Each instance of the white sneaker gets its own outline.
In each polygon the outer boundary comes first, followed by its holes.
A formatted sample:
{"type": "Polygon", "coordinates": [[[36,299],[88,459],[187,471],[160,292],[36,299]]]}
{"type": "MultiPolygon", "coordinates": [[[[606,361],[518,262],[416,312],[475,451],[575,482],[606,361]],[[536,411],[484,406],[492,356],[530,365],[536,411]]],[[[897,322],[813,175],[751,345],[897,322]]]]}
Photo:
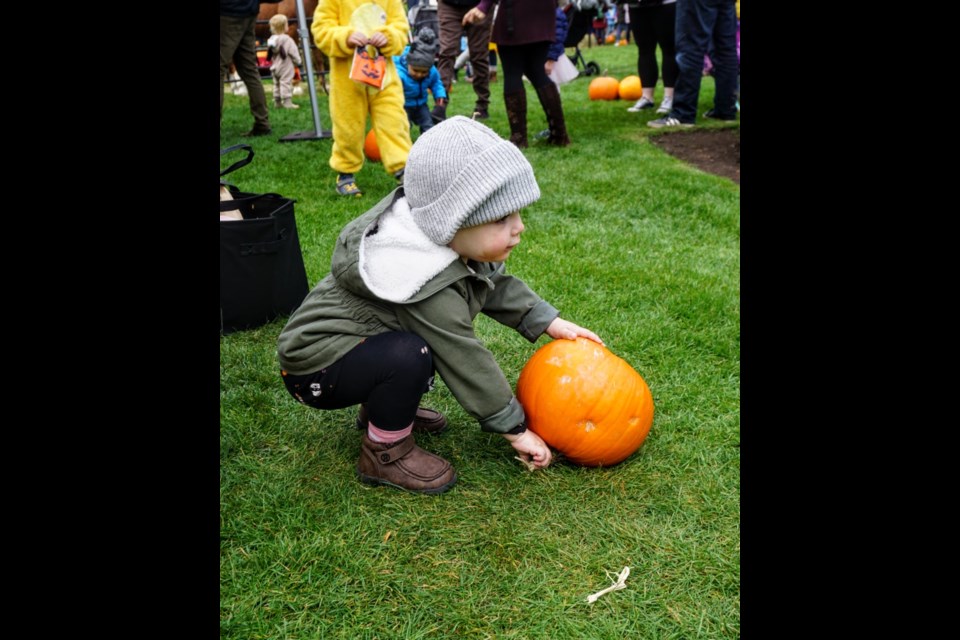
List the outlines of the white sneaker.
{"type": "Polygon", "coordinates": [[[672,97],[664,97],[659,107],[656,111],[656,113],[661,114],[665,114],[669,113],[672,108],[672,97]]]}
{"type": "Polygon", "coordinates": [[[654,103],[649,99],[645,97],[641,97],[635,104],[635,105],[627,109],[628,112],[638,112],[645,109],[649,109],[654,107],[654,103]]]}

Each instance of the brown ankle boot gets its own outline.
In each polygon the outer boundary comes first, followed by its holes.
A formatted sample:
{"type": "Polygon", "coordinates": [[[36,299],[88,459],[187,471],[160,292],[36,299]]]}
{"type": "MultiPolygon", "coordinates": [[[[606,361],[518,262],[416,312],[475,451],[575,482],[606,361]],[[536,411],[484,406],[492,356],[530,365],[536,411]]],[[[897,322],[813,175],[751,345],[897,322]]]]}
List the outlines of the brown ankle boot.
{"type": "MultiPolygon", "coordinates": [[[[441,433],[447,428],[447,422],[443,414],[435,410],[423,407],[418,407],[413,423],[413,430],[423,432],[433,435],[441,433]]],[[[361,403],[359,412],[355,424],[357,429],[362,430],[366,430],[369,423],[369,415],[365,405],[361,403]]]]}
{"type": "Polygon", "coordinates": [[[527,148],[527,124],[526,120],[527,104],[526,94],[525,89],[517,92],[504,94],[504,101],[511,132],[510,141],[519,148],[527,148]]]}
{"type": "Polygon", "coordinates": [[[566,146],[571,143],[566,129],[560,94],[556,84],[552,82],[543,87],[537,88],[538,97],[546,115],[549,131],[548,144],[559,146],[566,146]]]}
{"type": "Polygon", "coordinates": [[[388,444],[373,442],[366,433],[362,436],[361,451],[356,472],[358,479],[362,482],[375,485],[384,484],[416,493],[433,494],[443,493],[455,484],[457,477],[455,471],[449,462],[418,447],[412,435],[397,442],[388,444]]]}

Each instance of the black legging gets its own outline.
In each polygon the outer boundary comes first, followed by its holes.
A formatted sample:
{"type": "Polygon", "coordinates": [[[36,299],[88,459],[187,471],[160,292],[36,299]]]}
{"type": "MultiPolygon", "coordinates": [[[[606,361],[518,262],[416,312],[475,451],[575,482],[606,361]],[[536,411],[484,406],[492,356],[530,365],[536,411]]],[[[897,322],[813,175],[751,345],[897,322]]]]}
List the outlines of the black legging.
{"type": "Polygon", "coordinates": [[[340,409],[362,403],[366,404],[370,421],[380,429],[392,431],[404,429],[413,422],[421,397],[431,386],[434,374],[432,355],[427,343],[417,335],[403,332],[388,332],[367,338],[333,365],[312,374],[298,375],[281,372],[287,390],[300,402],[318,409],[340,409]]]}
{"type": "Polygon", "coordinates": [[[655,87],[658,80],[658,70],[656,56],[656,48],[659,43],[662,54],[663,87],[675,87],[679,72],[676,56],[675,23],[676,17],[676,3],[664,5],[631,11],[631,28],[638,50],[638,73],[643,87],[655,87]]]}
{"type": "Polygon", "coordinates": [[[498,45],[498,53],[501,60],[504,78],[504,94],[514,93],[523,90],[523,83],[522,78],[525,74],[535,88],[540,88],[552,83],[544,68],[551,42],[537,42],[514,46],[498,45]]]}

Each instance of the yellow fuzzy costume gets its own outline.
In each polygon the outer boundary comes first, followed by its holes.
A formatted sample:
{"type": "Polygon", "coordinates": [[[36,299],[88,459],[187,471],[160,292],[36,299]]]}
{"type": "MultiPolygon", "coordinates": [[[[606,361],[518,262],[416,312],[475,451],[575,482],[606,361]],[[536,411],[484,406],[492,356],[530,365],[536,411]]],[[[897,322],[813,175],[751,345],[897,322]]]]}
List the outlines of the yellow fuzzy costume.
{"type": "Polygon", "coordinates": [[[329,102],[333,139],[330,167],[339,173],[356,173],[362,168],[366,118],[369,112],[385,171],[392,175],[404,168],[411,145],[409,123],[404,107],[403,89],[391,56],[401,54],[408,41],[409,24],[401,0],[320,0],[315,12],[311,30],[316,47],[330,58],[330,83],[329,102]],[[383,32],[389,43],[380,50],[386,59],[386,71],[382,90],[349,79],[355,50],[347,44],[348,37],[358,30],[369,36],[375,31],[383,32]],[[386,17],[384,24],[371,27],[355,17],[365,13],[361,6],[375,4],[386,17]]]}

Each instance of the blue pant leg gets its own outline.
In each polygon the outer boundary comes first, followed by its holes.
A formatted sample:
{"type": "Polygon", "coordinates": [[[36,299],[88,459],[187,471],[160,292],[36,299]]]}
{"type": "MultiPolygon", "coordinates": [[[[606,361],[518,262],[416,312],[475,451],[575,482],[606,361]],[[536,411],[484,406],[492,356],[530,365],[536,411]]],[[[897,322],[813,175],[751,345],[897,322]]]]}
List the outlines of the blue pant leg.
{"type": "Polygon", "coordinates": [[[676,3],[676,59],[679,70],[672,108],[669,115],[685,123],[695,123],[697,111],[704,59],[711,36],[717,13],[717,3],[726,1],[733,7],[733,3],[728,0],[687,0],[676,3]]]}
{"type": "Polygon", "coordinates": [[[714,66],[715,90],[714,106],[716,117],[724,119],[734,119],[736,114],[736,100],[738,65],[736,46],[737,23],[734,2],[720,3],[717,9],[716,20],[713,31],[712,41],[714,52],[712,59],[714,66]]]}
{"type": "Polygon", "coordinates": [[[419,126],[421,134],[427,131],[434,125],[431,113],[426,103],[420,105],[404,107],[407,114],[411,129],[415,125],[419,126]]]}
{"type": "Polygon", "coordinates": [[[431,112],[426,103],[417,107],[417,120],[416,122],[420,128],[420,132],[424,133],[435,125],[434,124],[431,112]]]}

